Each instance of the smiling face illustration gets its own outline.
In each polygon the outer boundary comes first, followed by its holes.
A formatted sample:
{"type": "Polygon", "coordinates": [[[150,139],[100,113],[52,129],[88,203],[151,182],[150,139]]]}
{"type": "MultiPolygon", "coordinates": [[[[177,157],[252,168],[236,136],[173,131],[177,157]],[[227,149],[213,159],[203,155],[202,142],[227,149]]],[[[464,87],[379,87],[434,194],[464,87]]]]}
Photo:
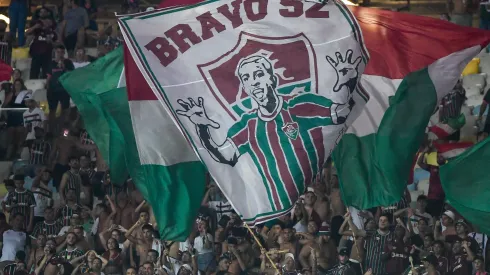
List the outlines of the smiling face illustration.
{"type": "Polygon", "coordinates": [[[269,103],[270,99],[277,97],[275,89],[277,84],[277,79],[273,71],[271,63],[265,58],[261,56],[252,56],[245,59],[239,64],[238,71],[238,76],[245,92],[260,106],[264,107],[269,103]]]}

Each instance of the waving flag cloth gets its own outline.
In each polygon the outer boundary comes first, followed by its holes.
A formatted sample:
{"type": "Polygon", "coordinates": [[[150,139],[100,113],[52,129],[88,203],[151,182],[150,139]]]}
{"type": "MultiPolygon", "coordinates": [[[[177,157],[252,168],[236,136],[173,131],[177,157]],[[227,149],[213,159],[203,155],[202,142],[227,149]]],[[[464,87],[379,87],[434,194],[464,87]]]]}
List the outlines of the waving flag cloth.
{"type": "MultiPolygon", "coordinates": [[[[209,1],[194,5],[170,10],[159,10],[139,15],[121,17],[120,22],[130,54],[162,105],[171,110],[173,119],[208,169],[225,195],[246,222],[252,224],[272,219],[289,211],[305,188],[312,181],[349,124],[355,119],[368,99],[358,82],[368,59],[358,24],[346,7],[335,1],[324,4],[309,2],[249,1],[209,1]]],[[[168,135],[170,139],[183,139],[180,134],[168,135]]]]}
{"type": "Polygon", "coordinates": [[[123,67],[122,49],[120,48],[103,57],[99,60],[75,71],[64,74],[60,79],[60,81],[73,100],[84,121],[84,125],[87,131],[96,144],[102,156],[109,167],[111,172],[111,180],[116,184],[122,184],[128,179],[128,174],[124,154],[125,143],[124,138],[116,126],[106,119],[105,114],[108,110],[106,104],[100,101],[98,95],[112,90],[118,85],[123,67]]]}
{"type": "Polygon", "coordinates": [[[136,186],[148,203],[152,206],[162,239],[168,240],[183,241],[187,238],[192,228],[192,221],[196,216],[203,196],[205,184],[205,169],[184,139],[170,139],[166,137],[181,134],[158,101],[144,95],[152,93],[147,85],[136,84],[147,84],[131,60],[123,61],[123,48],[113,51],[90,65],[65,75],[60,80],[72,97],[86,123],[86,126],[106,160],[110,160],[110,166],[113,177],[125,175],[129,172],[136,186]],[[127,62],[136,70],[130,70],[127,88],[123,62],[127,62]]]}
{"type": "Polygon", "coordinates": [[[487,138],[464,152],[441,167],[440,172],[441,183],[446,195],[447,201],[466,219],[481,232],[486,234],[490,234],[490,204],[487,202],[490,195],[490,180],[488,176],[488,163],[490,163],[490,138],[487,138]]]}
{"type": "Polygon", "coordinates": [[[337,167],[342,196],[345,204],[362,209],[383,205],[388,205],[399,201],[405,189],[414,156],[424,136],[427,125],[441,98],[452,90],[466,64],[484,47],[490,42],[490,33],[473,28],[462,27],[443,21],[425,17],[366,8],[351,8],[360,25],[371,59],[362,77],[361,82],[370,95],[370,99],[359,118],[352,124],[333,153],[333,158],[337,167]]]}

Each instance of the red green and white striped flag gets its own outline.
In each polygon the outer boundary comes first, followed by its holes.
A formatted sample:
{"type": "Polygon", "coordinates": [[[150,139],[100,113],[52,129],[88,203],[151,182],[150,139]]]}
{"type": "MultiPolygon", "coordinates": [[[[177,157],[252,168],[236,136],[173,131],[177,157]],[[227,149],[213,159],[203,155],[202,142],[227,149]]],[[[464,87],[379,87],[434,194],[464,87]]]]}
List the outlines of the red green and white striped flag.
{"type": "Polygon", "coordinates": [[[472,142],[457,142],[451,143],[447,142],[449,143],[434,143],[434,147],[437,149],[437,153],[442,155],[445,159],[449,159],[454,158],[460,155],[474,145],[473,144],[472,142]]]}
{"type": "MultiPolygon", "coordinates": [[[[353,7],[352,9],[361,27],[371,58],[361,81],[371,98],[362,113],[348,130],[334,151],[333,156],[338,173],[343,199],[347,205],[362,209],[383,205],[388,205],[399,201],[406,187],[414,156],[423,139],[427,125],[441,98],[452,90],[466,64],[490,42],[490,33],[479,29],[462,27],[443,21],[431,18],[366,8],[353,7]]],[[[448,133],[453,130],[445,129],[448,133]]]]}
{"type": "MultiPolygon", "coordinates": [[[[172,120],[176,122],[229,201],[246,222],[252,224],[266,221],[288,212],[317,174],[333,148],[349,125],[360,112],[369,97],[357,84],[369,57],[363,43],[359,26],[349,10],[341,3],[334,1],[323,4],[307,1],[288,2],[266,1],[211,0],[196,5],[121,17],[120,22],[129,51],[162,105],[171,110],[172,120]]],[[[170,138],[181,139],[181,134],[170,138]]]]}

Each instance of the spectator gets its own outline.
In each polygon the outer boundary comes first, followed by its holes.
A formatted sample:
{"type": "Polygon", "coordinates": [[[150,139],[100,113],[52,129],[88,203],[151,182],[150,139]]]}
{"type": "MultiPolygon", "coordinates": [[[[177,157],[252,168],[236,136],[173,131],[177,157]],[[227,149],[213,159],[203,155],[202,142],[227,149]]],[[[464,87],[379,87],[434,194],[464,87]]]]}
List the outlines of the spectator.
{"type": "Polygon", "coordinates": [[[89,27],[89,18],[87,12],[85,8],[79,6],[76,0],[69,0],[66,11],[64,14],[64,19],[61,24],[61,28],[60,33],[62,36],[63,42],[70,56],[72,56],[75,48],[78,46],[81,47],[85,42],[85,29],[89,27]]]}
{"type": "Polygon", "coordinates": [[[485,272],[484,265],[484,261],[483,257],[479,256],[476,256],[473,261],[475,273],[475,275],[488,275],[488,272],[485,272]]]}
{"type": "Polygon", "coordinates": [[[10,34],[12,41],[15,41],[17,34],[17,44],[19,47],[23,47],[25,43],[25,29],[27,17],[28,7],[28,0],[11,0],[10,5],[8,11],[10,22],[10,34]]]}
{"type": "Polygon", "coordinates": [[[49,207],[44,210],[44,221],[37,223],[33,231],[32,235],[37,238],[40,235],[44,235],[48,238],[52,238],[57,237],[62,227],[61,223],[60,222],[56,220],[56,215],[55,211],[56,210],[51,207],[49,207]]]}
{"type": "Polygon", "coordinates": [[[81,47],[79,48],[77,48],[75,52],[75,58],[73,62],[75,69],[83,67],[91,63],[88,60],[85,50],[85,48],[81,47]]]}
{"type": "MultiPolygon", "coordinates": [[[[9,145],[7,152],[7,159],[11,159],[16,157],[20,155],[20,151],[25,140],[26,134],[25,129],[23,125],[23,114],[22,109],[18,110],[12,110],[7,112],[7,134],[9,139],[10,139],[8,143],[9,145]]],[[[5,97],[5,101],[2,106],[4,108],[26,108],[25,100],[31,92],[27,90],[22,79],[16,79],[13,84],[13,88],[12,92],[6,92],[5,97]]]]}
{"type": "MultiPolygon", "coordinates": [[[[75,70],[73,64],[70,59],[64,59],[61,61],[59,61],[55,67],[52,67],[52,73],[49,77],[47,83],[47,96],[49,108],[49,114],[48,118],[49,124],[49,131],[53,131],[57,125],[55,124],[56,118],[56,111],[59,103],[60,103],[62,112],[60,119],[63,123],[68,116],[70,104],[70,97],[59,81],[59,77],[66,72],[75,70]]],[[[57,52],[61,51],[62,46],[58,47],[57,52]]]]}
{"type": "Polygon", "coordinates": [[[15,271],[20,270],[25,270],[26,253],[23,251],[21,250],[16,252],[15,257],[14,263],[6,265],[3,269],[3,274],[6,275],[14,275],[15,271]]]}
{"type": "Polygon", "coordinates": [[[434,242],[433,247],[433,253],[437,260],[436,270],[441,274],[439,275],[444,275],[449,274],[449,263],[448,259],[444,256],[445,252],[445,247],[443,242],[438,240],[434,242]]]}
{"type": "Polygon", "coordinates": [[[414,215],[409,216],[409,218],[415,233],[418,233],[418,223],[420,220],[424,220],[427,225],[432,228],[434,224],[432,216],[428,213],[426,211],[428,200],[427,196],[423,195],[419,195],[417,199],[416,209],[412,212],[413,214],[414,215]]]}
{"type": "Polygon", "coordinates": [[[44,112],[37,106],[37,102],[33,99],[31,94],[27,94],[24,99],[25,104],[28,109],[23,114],[23,122],[26,129],[27,134],[26,139],[28,141],[32,141],[36,138],[35,135],[35,129],[36,127],[40,128],[45,129],[47,125],[47,121],[44,112]]]}
{"type": "MultiPolygon", "coordinates": [[[[49,157],[51,150],[51,145],[45,138],[45,132],[43,128],[35,125],[34,130],[34,136],[35,138],[30,146],[29,166],[26,168],[28,172],[28,176],[33,177],[35,176],[35,172],[38,168],[43,167],[49,164],[49,157]]],[[[50,176],[49,180],[52,178],[50,176]]]]}
{"type": "Polygon", "coordinates": [[[57,214],[59,221],[64,227],[71,226],[80,225],[76,222],[77,221],[73,222],[71,220],[74,215],[79,215],[82,210],[82,206],[80,206],[77,202],[76,198],[76,193],[75,189],[67,189],[64,204],[62,207],[58,209],[58,214],[57,214]]]}
{"type": "Polygon", "coordinates": [[[76,199],[77,203],[80,203],[81,181],[81,177],[79,172],[80,168],[79,158],[73,155],[69,160],[70,170],[64,173],[62,177],[59,189],[62,203],[66,201],[66,194],[67,190],[74,190],[76,195],[76,199]]]}
{"type": "MultiPolygon", "coordinates": [[[[47,75],[51,73],[52,54],[53,48],[53,43],[57,41],[57,36],[53,19],[48,17],[41,17],[36,23],[36,20],[31,28],[27,29],[26,33],[33,36],[33,40],[30,46],[31,63],[30,74],[30,79],[43,79],[47,78],[47,75]]],[[[47,16],[47,9],[41,9],[40,15],[47,16]]]]}
{"type": "Polygon", "coordinates": [[[34,270],[35,266],[36,263],[41,260],[44,255],[44,248],[46,244],[47,240],[47,239],[46,235],[42,234],[38,234],[36,238],[36,244],[32,246],[32,248],[30,252],[28,261],[27,265],[27,269],[30,270],[34,270]]]}
{"type": "Polygon", "coordinates": [[[83,255],[84,255],[83,251],[82,251],[76,247],[76,244],[78,240],[78,238],[76,234],[72,232],[68,232],[66,236],[65,242],[61,244],[62,247],[66,247],[65,249],[58,253],[58,256],[65,260],[66,261],[70,261],[74,259],[83,255]]]}
{"type": "MultiPolygon", "coordinates": [[[[439,167],[437,166],[427,164],[426,160],[426,156],[429,152],[429,148],[426,148],[422,153],[419,158],[417,162],[420,168],[430,172],[428,197],[427,204],[428,213],[432,216],[435,217],[439,216],[443,211],[444,202],[445,194],[442,187],[440,180],[439,173],[439,167]]],[[[440,153],[437,156],[437,161],[439,165],[443,165],[446,161],[444,157],[440,153]]]]}
{"type": "Polygon", "coordinates": [[[35,178],[31,190],[33,193],[36,202],[36,206],[34,208],[34,225],[35,225],[44,221],[45,211],[48,207],[49,208],[53,207],[54,203],[52,197],[52,193],[47,185],[45,181],[48,176],[49,178],[49,171],[42,169],[39,174],[39,176],[35,178]]]}
{"type": "Polygon", "coordinates": [[[22,229],[24,225],[25,219],[23,213],[15,213],[11,215],[11,220],[10,224],[13,228],[4,232],[2,236],[2,255],[0,259],[0,262],[9,261],[14,261],[18,251],[24,251],[26,247],[27,234],[22,229]]]}
{"type": "MultiPolygon", "coordinates": [[[[377,275],[384,275],[386,271],[386,262],[382,260],[382,255],[385,247],[388,243],[393,237],[393,232],[390,231],[391,217],[387,214],[382,214],[379,218],[377,231],[373,235],[366,239],[365,249],[366,251],[365,265],[366,269],[372,269],[372,274],[377,275]]],[[[361,236],[366,236],[361,230],[361,236]]]]}
{"type": "Polygon", "coordinates": [[[7,198],[6,205],[7,210],[14,218],[16,214],[20,213],[25,220],[24,221],[23,225],[27,232],[32,232],[33,227],[34,215],[34,208],[36,204],[34,196],[32,192],[24,188],[24,175],[15,175],[14,178],[15,190],[9,194],[7,198]]]}

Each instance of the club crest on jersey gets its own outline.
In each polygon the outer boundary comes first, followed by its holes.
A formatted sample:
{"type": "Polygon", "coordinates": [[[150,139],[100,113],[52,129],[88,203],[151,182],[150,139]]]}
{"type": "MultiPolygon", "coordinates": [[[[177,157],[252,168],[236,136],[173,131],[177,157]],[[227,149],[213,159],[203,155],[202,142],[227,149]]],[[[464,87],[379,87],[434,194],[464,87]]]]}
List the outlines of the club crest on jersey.
{"type": "Polygon", "coordinates": [[[295,122],[293,123],[288,123],[282,127],[283,132],[291,139],[296,140],[298,136],[299,128],[298,124],[295,122]]]}

